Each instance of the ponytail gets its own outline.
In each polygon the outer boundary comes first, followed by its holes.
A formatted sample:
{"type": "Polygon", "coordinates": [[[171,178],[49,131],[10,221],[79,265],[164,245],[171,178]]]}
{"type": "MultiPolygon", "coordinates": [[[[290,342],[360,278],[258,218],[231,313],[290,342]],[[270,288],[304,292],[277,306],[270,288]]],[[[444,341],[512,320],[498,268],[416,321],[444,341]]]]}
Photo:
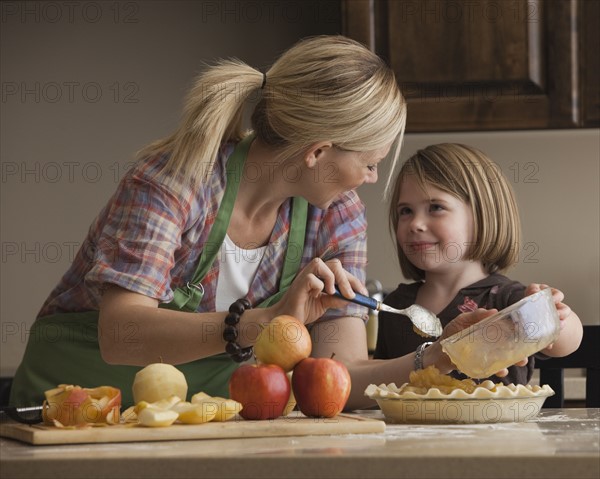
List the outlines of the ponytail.
{"type": "Polygon", "coordinates": [[[148,145],[138,153],[138,159],[164,154],[170,155],[161,173],[167,173],[170,178],[181,177],[193,184],[202,181],[210,172],[222,142],[231,141],[239,141],[243,136],[243,116],[246,100],[254,93],[262,87],[264,78],[262,73],[238,60],[222,60],[200,75],[189,93],[185,105],[183,119],[179,127],[171,136],[148,145]]]}
{"type": "Polygon", "coordinates": [[[406,103],[400,91],[393,72],[378,56],[357,42],[341,36],[318,36],[299,41],[276,60],[266,75],[238,60],[223,60],[200,75],[187,100],[182,123],[174,134],[147,147],[139,153],[139,157],[169,154],[165,169],[172,179],[183,176],[187,182],[197,183],[209,174],[222,142],[239,140],[243,136],[242,123],[245,104],[252,94],[264,89],[251,117],[251,125],[259,140],[274,149],[280,159],[293,158],[318,141],[327,140],[344,149],[352,151],[371,151],[393,142],[392,169],[398,159],[406,120],[406,103]]]}

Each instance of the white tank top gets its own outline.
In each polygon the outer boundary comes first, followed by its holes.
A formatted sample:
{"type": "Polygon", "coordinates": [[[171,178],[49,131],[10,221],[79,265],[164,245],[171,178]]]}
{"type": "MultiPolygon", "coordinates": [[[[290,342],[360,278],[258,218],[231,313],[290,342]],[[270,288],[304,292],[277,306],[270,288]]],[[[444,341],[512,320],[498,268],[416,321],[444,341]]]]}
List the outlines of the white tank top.
{"type": "Polygon", "coordinates": [[[216,311],[228,311],[230,305],[238,299],[246,296],[266,250],[267,246],[260,247],[255,249],[243,249],[234,244],[231,240],[228,235],[226,235],[217,258],[220,262],[219,275],[217,282],[216,297],[216,311]]]}

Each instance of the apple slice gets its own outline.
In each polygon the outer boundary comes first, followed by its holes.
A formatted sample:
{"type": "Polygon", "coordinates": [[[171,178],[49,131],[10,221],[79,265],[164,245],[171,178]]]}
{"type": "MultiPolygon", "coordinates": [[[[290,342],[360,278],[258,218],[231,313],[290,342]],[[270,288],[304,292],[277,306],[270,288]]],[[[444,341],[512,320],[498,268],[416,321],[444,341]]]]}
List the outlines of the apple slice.
{"type": "Polygon", "coordinates": [[[174,423],[178,418],[178,413],[169,409],[163,409],[149,405],[139,410],[137,414],[139,424],[148,427],[167,427],[174,423]]]}
{"type": "Polygon", "coordinates": [[[136,422],[136,424],[138,420],[137,417],[136,408],[135,406],[131,406],[125,410],[121,415],[121,417],[124,423],[131,423],[136,422]]]}
{"type": "Polygon", "coordinates": [[[282,414],[282,416],[286,416],[290,414],[295,408],[297,404],[293,390],[292,385],[291,387],[292,381],[293,370],[285,374],[287,376],[290,383],[290,395],[287,403],[282,414]]]}
{"type": "Polygon", "coordinates": [[[191,399],[191,403],[198,403],[206,399],[212,399],[212,396],[211,396],[204,392],[199,392],[195,394],[194,394],[191,399]]]}
{"type": "Polygon", "coordinates": [[[179,422],[186,424],[203,424],[212,421],[215,417],[218,411],[218,406],[213,400],[207,400],[193,404],[188,402],[182,402],[175,404],[171,410],[177,413],[179,422]]]}
{"type": "Polygon", "coordinates": [[[217,412],[215,416],[212,420],[215,422],[225,422],[235,417],[242,409],[242,404],[232,399],[228,399],[221,397],[213,397],[203,392],[198,393],[193,395],[191,399],[191,404],[198,404],[204,402],[210,402],[214,403],[217,409],[217,412]]]}
{"type": "Polygon", "coordinates": [[[167,398],[163,399],[162,399],[153,403],[149,403],[153,406],[163,409],[171,409],[173,406],[182,401],[180,397],[173,395],[167,398]]]}
{"type": "Polygon", "coordinates": [[[218,410],[216,415],[213,421],[218,422],[224,422],[230,420],[236,416],[242,409],[242,404],[232,399],[228,399],[220,397],[215,397],[210,400],[206,401],[212,401],[217,403],[218,410]]]}

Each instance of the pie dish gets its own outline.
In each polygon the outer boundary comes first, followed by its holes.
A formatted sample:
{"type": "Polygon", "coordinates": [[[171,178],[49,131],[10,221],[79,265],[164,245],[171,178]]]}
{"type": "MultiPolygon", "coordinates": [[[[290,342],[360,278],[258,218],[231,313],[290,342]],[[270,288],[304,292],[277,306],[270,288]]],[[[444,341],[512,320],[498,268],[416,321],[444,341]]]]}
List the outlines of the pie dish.
{"type": "Polygon", "coordinates": [[[555,394],[549,385],[538,386],[509,384],[505,385],[486,380],[479,385],[469,379],[460,381],[449,376],[440,374],[436,369],[431,367],[411,374],[411,382],[403,385],[399,388],[394,384],[369,385],[365,391],[365,395],[372,399],[376,400],[383,413],[390,422],[397,423],[468,424],[510,422],[523,422],[534,418],[539,412],[546,398],[555,394]]]}

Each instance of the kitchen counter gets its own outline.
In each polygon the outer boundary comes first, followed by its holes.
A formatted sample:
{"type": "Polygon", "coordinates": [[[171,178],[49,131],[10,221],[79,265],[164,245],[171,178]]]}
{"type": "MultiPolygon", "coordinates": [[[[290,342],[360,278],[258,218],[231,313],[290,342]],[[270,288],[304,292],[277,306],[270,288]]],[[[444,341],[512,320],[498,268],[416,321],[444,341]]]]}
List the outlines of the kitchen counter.
{"type": "MultiPolygon", "coordinates": [[[[599,479],[600,475],[600,409],[545,409],[535,418],[525,423],[504,423],[473,425],[402,425],[388,424],[385,433],[336,435],[150,442],[48,446],[32,446],[5,438],[0,439],[0,474],[3,479],[60,477],[65,478],[169,478],[283,478],[428,478],[559,478],[570,477],[599,479]]],[[[383,420],[379,411],[361,411],[360,415],[383,420]]]]}

